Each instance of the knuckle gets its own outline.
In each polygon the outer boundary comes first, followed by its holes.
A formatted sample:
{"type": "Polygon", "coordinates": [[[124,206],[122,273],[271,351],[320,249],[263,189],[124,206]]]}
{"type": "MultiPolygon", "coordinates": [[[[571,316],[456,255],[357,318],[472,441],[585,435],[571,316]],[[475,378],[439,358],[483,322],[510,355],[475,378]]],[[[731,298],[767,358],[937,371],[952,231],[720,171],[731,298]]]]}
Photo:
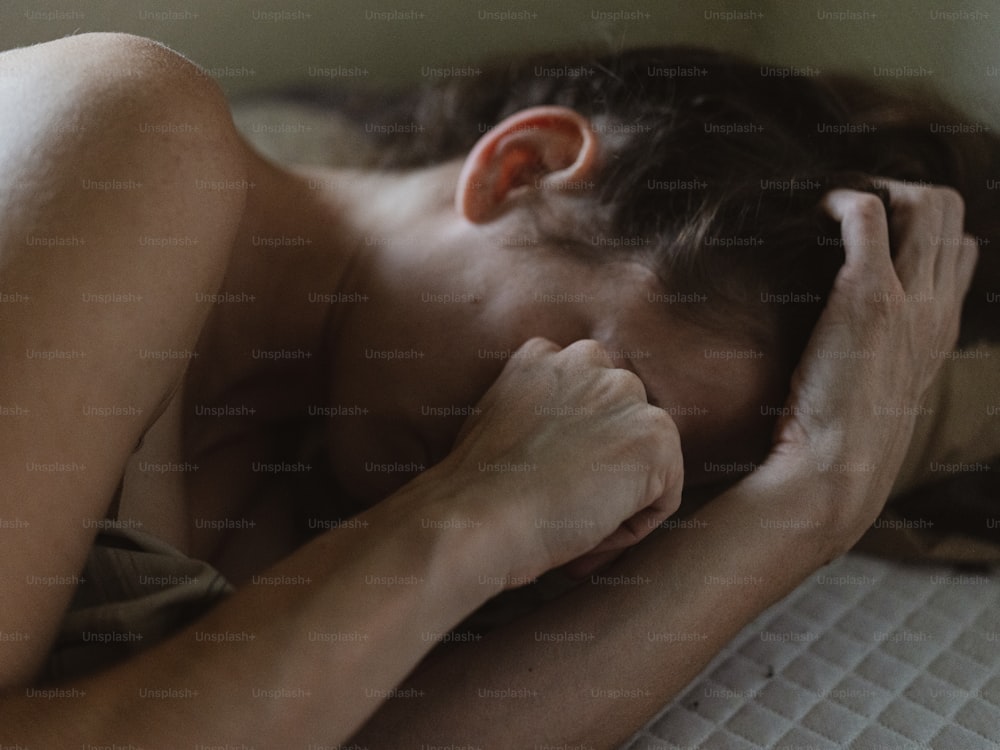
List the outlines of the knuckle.
{"type": "Polygon", "coordinates": [[[679,431],[675,422],[663,409],[646,404],[641,411],[647,433],[651,433],[656,441],[655,447],[659,451],[667,451],[674,452],[680,450],[680,438],[679,431]]]}
{"type": "Polygon", "coordinates": [[[671,478],[668,473],[665,485],[665,493],[662,497],[661,505],[666,512],[667,516],[673,515],[680,509],[682,502],[682,496],[681,491],[682,479],[672,483],[671,478]]]}
{"type": "Polygon", "coordinates": [[[595,371],[596,375],[595,382],[601,390],[601,396],[603,401],[613,404],[641,402],[645,403],[645,389],[639,377],[630,371],[619,368],[606,368],[595,371]]]}
{"type": "Polygon", "coordinates": [[[671,444],[679,446],[680,440],[679,430],[676,423],[670,415],[663,409],[649,405],[648,411],[651,421],[671,444]]]}
{"type": "Polygon", "coordinates": [[[854,193],[850,198],[847,210],[865,225],[885,223],[886,215],[884,204],[879,197],[870,193],[854,193]]]}
{"type": "Polygon", "coordinates": [[[613,378],[622,385],[631,388],[638,387],[643,395],[645,395],[645,387],[638,375],[630,370],[624,368],[617,367],[608,369],[608,376],[613,378]]]}
{"type": "Polygon", "coordinates": [[[620,379],[623,386],[632,392],[634,398],[644,405],[648,405],[648,399],[645,385],[641,378],[635,373],[629,370],[620,368],[613,368],[617,371],[623,374],[615,376],[620,379]]]}
{"type": "Polygon", "coordinates": [[[603,346],[597,341],[593,339],[583,339],[573,343],[567,350],[583,358],[591,360],[596,359],[604,360],[606,357],[606,352],[603,346]]]}
{"type": "Polygon", "coordinates": [[[949,186],[939,186],[929,190],[932,194],[934,199],[941,203],[945,211],[964,211],[965,203],[963,198],[960,192],[954,188],[949,186]]]}
{"type": "Polygon", "coordinates": [[[538,355],[556,350],[556,345],[548,339],[541,337],[532,337],[522,343],[517,352],[529,356],[538,355]]]}
{"type": "Polygon", "coordinates": [[[961,194],[955,189],[949,186],[920,187],[915,194],[912,206],[912,213],[925,213],[939,217],[946,217],[957,216],[960,220],[964,219],[965,203],[961,194]]]}

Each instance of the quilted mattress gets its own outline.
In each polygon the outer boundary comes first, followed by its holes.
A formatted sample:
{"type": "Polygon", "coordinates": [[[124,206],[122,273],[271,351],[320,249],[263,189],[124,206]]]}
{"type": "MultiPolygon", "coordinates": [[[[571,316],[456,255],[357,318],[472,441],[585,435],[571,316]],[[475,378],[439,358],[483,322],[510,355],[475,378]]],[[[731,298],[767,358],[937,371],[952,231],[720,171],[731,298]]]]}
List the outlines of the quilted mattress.
{"type": "Polygon", "coordinates": [[[1000,747],[1000,579],[995,575],[957,571],[953,568],[904,565],[853,553],[832,563],[748,625],[685,691],[624,746],[628,750],[838,750],[992,750],[1000,747]]]}

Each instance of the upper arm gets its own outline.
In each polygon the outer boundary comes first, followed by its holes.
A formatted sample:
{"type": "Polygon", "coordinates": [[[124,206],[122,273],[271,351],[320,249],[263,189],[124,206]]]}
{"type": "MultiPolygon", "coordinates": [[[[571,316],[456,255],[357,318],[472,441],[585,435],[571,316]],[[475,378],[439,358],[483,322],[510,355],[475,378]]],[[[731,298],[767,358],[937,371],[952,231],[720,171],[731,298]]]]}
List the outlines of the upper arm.
{"type": "Polygon", "coordinates": [[[156,42],[123,35],[99,34],[77,36],[0,55],[0,126],[7,135],[0,148],[0,407],[0,518],[12,522],[0,529],[4,558],[0,581],[0,630],[30,635],[0,651],[0,687],[28,682],[42,659],[69,599],[93,536],[91,520],[104,516],[128,457],[156,409],[182,377],[209,310],[197,295],[214,291],[220,283],[242,215],[246,188],[241,144],[217,87],[190,63],[156,42]]]}

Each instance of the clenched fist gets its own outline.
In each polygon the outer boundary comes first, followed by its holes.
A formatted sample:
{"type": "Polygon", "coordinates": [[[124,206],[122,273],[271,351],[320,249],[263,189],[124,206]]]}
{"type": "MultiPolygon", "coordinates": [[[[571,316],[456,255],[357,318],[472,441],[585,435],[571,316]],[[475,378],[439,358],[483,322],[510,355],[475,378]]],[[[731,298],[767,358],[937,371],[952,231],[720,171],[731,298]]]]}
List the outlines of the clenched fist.
{"type": "Polygon", "coordinates": [[[677,428],[668,413],[647,403],[643,382],[631,371],[615,368],[598,342],[583,339],[563,349],[546,339],[534,338],[517,350],[479,405],[479,412],[465,424],[452,453],[438,466],[464,487],[475,487],[474,501],[482,506],[469,512],[486,515],[507,539],[502,567],[509,570],[511,580],[522,582],[586,554],[573,568],[581,574],[643,537],[678,508],[683,481],[683,463],[677,428]]]}

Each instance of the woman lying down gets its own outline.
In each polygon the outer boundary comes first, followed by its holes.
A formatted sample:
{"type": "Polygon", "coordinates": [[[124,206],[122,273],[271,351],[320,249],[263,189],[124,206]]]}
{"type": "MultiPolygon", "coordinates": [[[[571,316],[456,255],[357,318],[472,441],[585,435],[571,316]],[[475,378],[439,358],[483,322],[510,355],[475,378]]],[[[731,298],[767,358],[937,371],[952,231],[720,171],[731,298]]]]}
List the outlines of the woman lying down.
{"type": "MultiPolygon", "coordinates": [[[[151,748],[463,745],[515,749],[562,742],[612,748],[680,690],[743,625],[862,537],[896,487],[932,479],[939,441],[913,438],[922,414],[948,432],[948,367],[995,378],[996,330],[998,214],[985,180],[1000,173],[1000,147],[986,136],[937,134],[914,108],[847,81],[762,76],[758,66],[695,50],[643,50],[588,61],[589,75],[538,77],[534,60],[431,92],[407,114],[414,126],[391,169],[363,171],[276,167],[238,137],[218,87],[194,65],[154,41],[116,34],[85,34],[1,55],[3,308],[0,448],[4,558],[0,592],[0,722],[7,742],[32,747],[119,743],[151,748]],[[558,567],[584,583],[480,639],[457,643],[448,632],[488,600],[558,567]],[[717,494],[679,528],[657,531],[678,509],[682,490],[709,487],[717,494]],[[659,72],[690,65],[706,72],[686,78],[659,72]]],[[[979,402],[947,456],[972,463],[1000,453],[997,419],[979,402]]]]}

